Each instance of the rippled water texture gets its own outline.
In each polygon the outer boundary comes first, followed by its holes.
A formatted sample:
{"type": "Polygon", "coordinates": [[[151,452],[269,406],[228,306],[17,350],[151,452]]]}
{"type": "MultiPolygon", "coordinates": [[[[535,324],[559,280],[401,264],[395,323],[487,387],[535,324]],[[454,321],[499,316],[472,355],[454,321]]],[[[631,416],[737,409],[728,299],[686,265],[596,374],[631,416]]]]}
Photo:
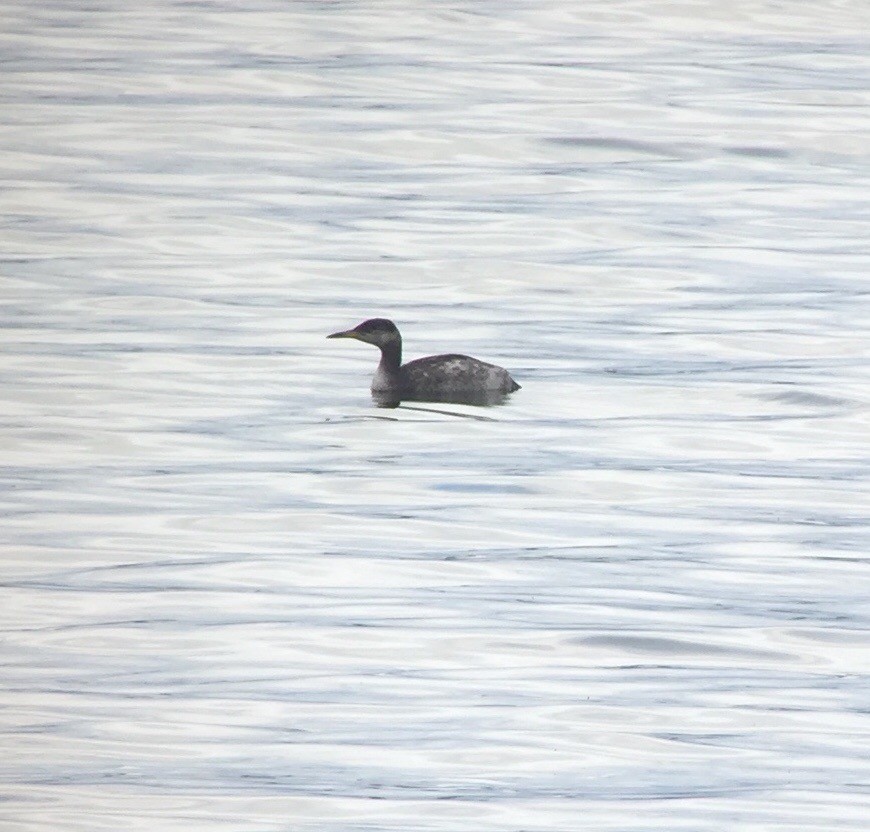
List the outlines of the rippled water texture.
{"type": "Polygon", "coordinates": [[[16,832],[236,830],[240,832],[775,830],[866,830],[870,814],[868,438],[870,8],[864,0],[813,3],[517,2],[19,2],[0,2],[0,226],[2,522],[0,533],[0,828],[16,832]],[[373,407],[368,391],[377,351],[324,336],[377,314],[399,322],[409,358],[454,350],[505,366],[523,387],[503,407],[373,407]]]}

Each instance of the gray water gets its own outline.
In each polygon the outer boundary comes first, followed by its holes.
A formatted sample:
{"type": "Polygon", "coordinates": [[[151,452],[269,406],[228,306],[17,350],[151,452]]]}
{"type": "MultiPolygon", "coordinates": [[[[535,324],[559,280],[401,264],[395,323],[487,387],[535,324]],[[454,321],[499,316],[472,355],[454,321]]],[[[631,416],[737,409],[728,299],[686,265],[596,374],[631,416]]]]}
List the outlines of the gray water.
{"type": "Polygon", "coordinates": [[[0,821],[3,832],[481,830],[861,830],[870,815],[870,621],[868,504],[870,9],[864,0],[813,3],[521,2],[4,2],[0,6],[0,231],[2,512],[0,590],[0,821]],[[367,391],[377,352],[324,336],[379,314],[402,326],[408,357],[458,350],[507,367],[523,387],[504,407],[373,407],[367,391]]]}

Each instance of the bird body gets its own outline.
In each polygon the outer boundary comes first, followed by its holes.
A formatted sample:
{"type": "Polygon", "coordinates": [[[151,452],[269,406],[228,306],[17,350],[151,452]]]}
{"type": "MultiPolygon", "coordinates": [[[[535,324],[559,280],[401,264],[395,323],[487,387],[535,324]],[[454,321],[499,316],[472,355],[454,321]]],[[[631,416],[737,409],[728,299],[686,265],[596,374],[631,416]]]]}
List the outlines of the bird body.
{"type": "Polygon", "coordinates": [[[398,329],[393,322],[386,319],[370,319],[350,330],[334,333],[328,338],[351,338],[378,346],[381,351],[381,359],[372,382],[372,393],[378,403],[387,406],[395,406],[401,401],[448,402],[474,404],[497,404],[520,387],[503,368],[461,354],[447,354],[425,357],[401,365],[402,339],[398,329]]]}

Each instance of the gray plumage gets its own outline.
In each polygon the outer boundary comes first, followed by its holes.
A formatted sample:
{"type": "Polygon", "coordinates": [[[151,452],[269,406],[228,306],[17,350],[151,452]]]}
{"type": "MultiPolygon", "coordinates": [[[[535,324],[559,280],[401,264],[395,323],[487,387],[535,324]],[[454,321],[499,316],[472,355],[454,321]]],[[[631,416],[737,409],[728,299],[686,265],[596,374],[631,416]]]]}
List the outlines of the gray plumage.
{"type": "Polygon", "coordinates": [[[328,338],[351,338],[373,344],[381,350],[381,359],[372,383],[372,394],[380,405],[394,406],[403,401],[448,402],[485,405],[499,403],[509,394],[521,388],[506,371],[500,367],[465,355],[449,354],[430,356],[401,364],[402,340],[398,329],[393,322],[386,319],[370,319],[352,329],[332,334],[328,338]]]}

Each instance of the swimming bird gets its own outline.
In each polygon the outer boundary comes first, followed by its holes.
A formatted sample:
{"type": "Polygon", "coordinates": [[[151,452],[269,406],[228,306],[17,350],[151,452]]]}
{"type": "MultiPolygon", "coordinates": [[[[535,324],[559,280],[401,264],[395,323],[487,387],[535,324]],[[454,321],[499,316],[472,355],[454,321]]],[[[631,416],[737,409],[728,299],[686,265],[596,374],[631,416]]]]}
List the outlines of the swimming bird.
{"type": "Polygon", "coordinates": [[[506,370],[498,366],[459,354],[447,354],[425,357],[401,365],[402,337],[393,321],[374,317],[351,329],[330,334],[327,338],[351,338],[377,346],[381,352],[381,358],[371,385],[372,395],[378,405],[395,408],[402,400],[415,401],[460,403],[484,405],[501,403],[508,394],[521,388],[506,370]]]}

